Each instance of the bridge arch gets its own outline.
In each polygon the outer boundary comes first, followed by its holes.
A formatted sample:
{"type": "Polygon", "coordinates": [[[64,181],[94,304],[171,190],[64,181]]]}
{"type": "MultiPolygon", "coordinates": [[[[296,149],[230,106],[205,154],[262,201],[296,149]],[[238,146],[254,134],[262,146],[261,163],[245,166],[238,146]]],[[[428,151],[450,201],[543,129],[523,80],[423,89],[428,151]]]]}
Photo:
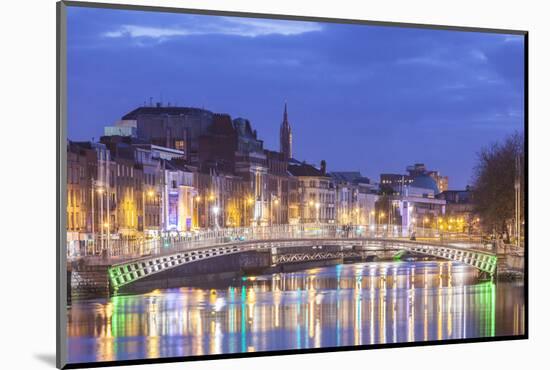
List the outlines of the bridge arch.
{"type": "Polygon", "coordinates": [[[460,262],[474,267],[492,277],[496,273],[497,263],[497,256],[486,251],[458,247],[444,244],[414,241],[406,239],[389,239],[373,237],[323,237],[321,238],[281,238],[262,240],[249,240],[228,242],[210,246],[194,248],[183,248],[179,250],[169,250],[155,255],[145,256],[112,265],[108,270],[109,279],[112,289],[116,292],[119,288],[133,283],[141,279],[187,264],[219,257],[226,255],[254,251],[260,251],[271,252],[273,263],[279,263],[294,262],[290,259],[280,258],[277,252],[289,247],[339,246],[340,250],[325,251],[315,250],[315,260],[336,258],[349,252],[349,247],[353,245],[355,251],[364,252],[394,249],[460,262]]]}

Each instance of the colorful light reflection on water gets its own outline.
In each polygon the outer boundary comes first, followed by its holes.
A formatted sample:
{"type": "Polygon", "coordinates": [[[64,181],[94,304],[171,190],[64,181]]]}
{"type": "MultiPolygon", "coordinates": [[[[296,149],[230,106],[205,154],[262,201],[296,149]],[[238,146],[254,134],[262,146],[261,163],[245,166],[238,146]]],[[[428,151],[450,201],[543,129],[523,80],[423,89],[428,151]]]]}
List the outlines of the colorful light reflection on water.
{"type": "Polygon", "coordinates": [[[450,262],[376,262],[316,268],[303,271],[251,277],[216,283],[217,289],[190,287],[156,290],[147,294],[119,296],[110,299],[74,303],[68,310],[68,342],[69,362],[88,362],[212,354],[342,346],[379,343],[389,343],[524,334],[524,300],[522,283],[500,282],[477,282],[475,269],[450,262]]]}

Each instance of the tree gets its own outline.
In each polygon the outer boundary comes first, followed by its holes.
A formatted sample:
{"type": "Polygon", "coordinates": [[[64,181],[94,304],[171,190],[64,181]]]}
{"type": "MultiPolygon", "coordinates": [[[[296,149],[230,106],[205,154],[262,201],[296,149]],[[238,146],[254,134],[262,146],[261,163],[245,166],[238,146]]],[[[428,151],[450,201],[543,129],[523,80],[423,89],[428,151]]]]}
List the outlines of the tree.
{"type": "Polygon", "coordinates": [[[509,241],[511,228],[515,215],[515,182],[519,173],[521,189],[524,189],[523,165],[524,161],[524,136],[517,132],[505,138],[502,143],[497,142],[481,150],[478,154],[478,163],[474,169],[473,184],[473,199],[476,213],[480,216],[484,231],[502,234],[505,240],[509,241]],[[517,169],[516,163],[518,156],[521,169],[517,169]]]}

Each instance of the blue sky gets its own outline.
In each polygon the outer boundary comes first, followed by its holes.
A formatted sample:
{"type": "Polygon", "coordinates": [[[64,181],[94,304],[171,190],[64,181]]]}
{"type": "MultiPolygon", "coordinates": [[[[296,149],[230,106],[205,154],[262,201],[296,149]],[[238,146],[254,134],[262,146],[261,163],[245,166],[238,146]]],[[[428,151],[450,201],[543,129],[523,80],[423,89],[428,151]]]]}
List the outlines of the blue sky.
{"type": "Polygon", "coordinates": [[[523,37],[514,35],[341,24],[289,21],[68,7],[68,131],[70,140],[87,140],[102,136],[103,126],[110,125],[124,114],[149,100],[186,106],[202,107],[212,111],[250,119],[268,149],[278,149],[278,137],[284,102],[288,101],[288,110],[294,138],[294,157],[313,163],[326,159],[328,170],[359,170],[376,181],[380,172],[404,172],[405,165],[420,162],[449,176],[451,188],[462,188],[469,183],[477,152],[484,146],[523,128],[524,111],[523,102],[523,37]]]}

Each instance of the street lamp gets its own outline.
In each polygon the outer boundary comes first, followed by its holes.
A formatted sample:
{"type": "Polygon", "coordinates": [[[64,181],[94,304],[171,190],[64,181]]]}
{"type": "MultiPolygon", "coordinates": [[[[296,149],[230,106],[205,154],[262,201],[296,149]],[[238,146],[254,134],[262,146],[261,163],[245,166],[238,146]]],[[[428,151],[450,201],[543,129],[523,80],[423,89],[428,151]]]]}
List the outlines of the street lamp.
{"type": "Polygon", "coordinates": [[[195,223],[195,227],[198,228],[200,228],[200,219],[199,221],[200,214],[199,209],[200,211],[200,203],[202,199],[200,195],[198,193],[195,197],[196,205],[194,203],[194,207],[196,210],[195,223]]]}
{"type": "Polygon", "coordinates": [[[384,212],[380,212],[379,215],[378,219],[378,223],[381,224],[381,218],[382,220],[385,216],[385,213],[384,212]]]}
{"type": "MultiPolygon", "coordinates": [[[[311,217],[311,214],[312,210],[310,209],[308,211],[308,216],[309,220],[312,220],[309,222],[312,222],[313,217],[311,217]]],[[[310,208],[311,208],[314,207],[314,203],[315,204],[311,199],[308,203],[310,208]]]]}
{"type": "Polygon", "coordinates": [[[215,224],[216,228],[219,228],[218,219],[218,217],[217,217],[220,211],[220,208],[217,206],[213,206],[212,209],[213,215],[214,213],[215,220],[215,224]]]}
{"type": "Polygon", "coordinates": [[[279,199],[277,198],[275,198],[274,203],[276,215],[275,213],[275,223],[278,224],[279,222],[279,206],[278,208],[279,203],[279,199]]]}
{"type": "Polygon", "coordinates": [[[318,202],[316,202],[315,205],[317,216],[317,221],[319,224],[320,212],[320,203],[318,202]]]}
{"type": "Polygon", "coordinates": [[[424,217],[423,219],[423,223],[422,226],[424,230],[425,227],[425,223],[429,221],[427,217],[424,217]]]}
{"type": "Polygon", "coordinates": [[[104,250],[105,253],[108,253],[109,249],[110,233],[110,229],[109,224],[110,223],[107,222],[103,223],[103,225],[107,230],[107,236],[108,234],[107,241],[107,246],[104,250]]]}
{"type": "MultiPolygon", "coordinates": [[[[99,221],[101,224],[101,233],[100,237],[101,241],[101,248],[103,249],[105,248],[104,241],[104,224],[103,205],[104,201],[103,200],[103,195],[105,191],[104,187],[99,186],[96,190],[100,196],[99,198],[100,206],[100,214],[99,221]]],[[[94,237],[95,239],[95,234],[94,237]]]]}

